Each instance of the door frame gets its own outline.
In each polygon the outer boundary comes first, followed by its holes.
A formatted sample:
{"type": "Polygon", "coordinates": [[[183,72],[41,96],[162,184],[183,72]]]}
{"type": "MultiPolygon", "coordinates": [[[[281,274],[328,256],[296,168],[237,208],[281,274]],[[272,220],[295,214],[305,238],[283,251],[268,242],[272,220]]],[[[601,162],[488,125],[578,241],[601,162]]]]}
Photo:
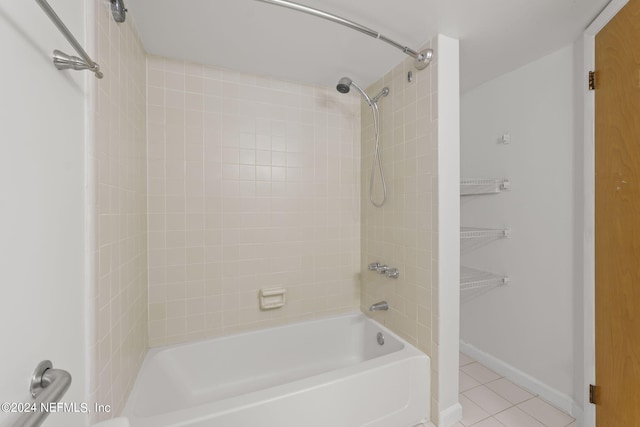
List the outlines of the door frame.
{"type": "Polygon", "coordinates": [[[581,88],[576,95],[581,98],[584,109],[582,129],[576,129],[582,134],[584,143],[583,174],[583,216],[582,220],[584,225],[583,236],[583,284],[584,288],[583,313],[583,340],[584,344],[583,361],[584,370],[583,375],[582,403],[583,427],[596,427],[595,412],[595,406],[589,403],[589,384],[595,384],[596,377],[595,372],[595,134],[595,93],[588,90],[587,77],[589,71],[594,70],[595,64],[595,37],[622,8],[627,4],[629,0],[612,0],[585,30],[582,39],[577,42],[577,51],[578,55],[582,54],[582,72],[578,80],[581,88]]]}

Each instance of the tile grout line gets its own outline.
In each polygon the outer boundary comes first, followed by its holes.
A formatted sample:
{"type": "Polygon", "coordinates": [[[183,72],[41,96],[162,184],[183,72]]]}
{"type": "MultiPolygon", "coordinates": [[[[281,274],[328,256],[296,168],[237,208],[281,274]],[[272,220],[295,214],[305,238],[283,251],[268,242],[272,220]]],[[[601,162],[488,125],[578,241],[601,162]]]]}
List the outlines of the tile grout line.
{"type": "Polygon", "coordinates": [[[476,363],[485,368],[482,364],[476,361],[470,361],[470,362],[459,366],[459,371],[465,374],[480,384],[459,393],[487,413],[486,409],[473,399],[465,394],[466,393],[484,386],[491,391],[510,404],[510,406],[494,414],[489,414],[489,416],[481,419],[467,427],[472,427],[491,418],[502,424],[495,416],[511,409],[515,407],[523,413],[546,427],[550,427],[535,416],[522,409],[519,406],[534,399],[538,399],[554,408],[564,414],[572,418],[572,420],[567,424],[563,425],[563,427],[567,427],[576,422],[575,419],[543,399],[538,395],[527,390],[514,383],[507,378],[503,376],[487,382],[483,382],[474,377],[469,373],[462,371],[462,368],[471,364],[476,363]],[[526,392],[533,396],[515,404],[490,388],[485,386],[498,381],[504,379],[512,383],[526,392]]]}
{"type": "MultiPolygon", "coordinates": [[[[490,418],[495,418],[495,416],[515,407],[525,414],[546,427],[550,427],[539,419],[518,407],[521,404],[540,397],[534,396],[517,404],[513,404],[513,405],[498,412],[494,414],[491,414],[487,417],[479,420],[475,423],[464,427],[472,427],[490,418]]],[[[486,410],[482,407],[470,397],[464,396],[471,401],[479,407],[486,412],[486,410]]],[[[574,423],[575,419],[574,419],[564,426],[562,427],[567,427],[574,423]]],[[[496,422],[500,422],[497,418],[496,422]]],[[[546,403],[544,400],[540,399],[541,400],[546,403]]],[[[566,413],[560,411],[564,414],[566,413]]]]}

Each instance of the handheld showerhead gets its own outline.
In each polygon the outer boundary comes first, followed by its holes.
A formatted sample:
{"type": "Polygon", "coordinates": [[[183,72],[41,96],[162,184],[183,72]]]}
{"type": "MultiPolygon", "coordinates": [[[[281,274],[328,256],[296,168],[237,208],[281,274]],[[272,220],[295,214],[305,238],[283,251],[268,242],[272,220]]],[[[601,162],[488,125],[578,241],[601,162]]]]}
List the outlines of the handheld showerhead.
{"type": "Polygon", "coordinates": [[[359,92],[373,112],[375,140],[376,144],[373,159],[373,165],[371,171],[369,191],[369,197],[371,202],[375,207],[379,207],[383,206],[387,198],[387,190],[382,165],[380,153],[380,115],[377,102],[382,97],[386,97],[389,93],[388,87],[384,87],[378,94],[371,98],[366,94],[367,93],[348,77],[342,77],[339,81],[336,87],[337,91],[343,94],[349,93],[352,86],[359,92]],[[373,189],[376,164],[379,171],[383,192],[382,201],[378,203],[374,200],[373,189]]]}
{"type": "Polygon", "coordinates": [[[352,86],[360,93],[367,103],[368,105],[372,106],[372,102],[368,95],[354,82],[348,77],[342,77],[339,81],[336,88],[339,92],[344,94],[349,93],[352,86]]]}
{"type": "Polygon", "coordinates": [[[336,88],[339,92],[345,94],[349,92],[350,91],[350,87],[352,83],[352,80],[347,77],[342,77],[339,81],[336,88]]]}

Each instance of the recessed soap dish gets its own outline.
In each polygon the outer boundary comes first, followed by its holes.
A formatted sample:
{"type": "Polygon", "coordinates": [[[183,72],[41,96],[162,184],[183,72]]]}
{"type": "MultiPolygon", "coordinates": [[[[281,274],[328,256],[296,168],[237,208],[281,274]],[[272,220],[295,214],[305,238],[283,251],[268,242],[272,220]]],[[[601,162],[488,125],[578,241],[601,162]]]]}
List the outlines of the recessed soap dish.
{"type": "Polygon", "coordinates": [[[269,310],[279,308],[285,305],[286,301],[286,288],[271,288],[269,289],[261,289],[259,292],[260,310],[269,310]]]}

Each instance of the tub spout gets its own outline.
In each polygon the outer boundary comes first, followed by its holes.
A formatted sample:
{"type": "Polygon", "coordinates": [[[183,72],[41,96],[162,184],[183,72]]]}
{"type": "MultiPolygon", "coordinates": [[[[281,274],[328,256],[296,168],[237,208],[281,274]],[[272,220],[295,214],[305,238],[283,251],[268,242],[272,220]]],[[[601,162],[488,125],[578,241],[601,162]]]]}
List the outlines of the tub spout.
{"type": "Polygon", "coordinates": [[[389,309],[389,306],[387,302],[385,301],[381,301],[370,306],[369,311],[385,311],[389,309]]]}

